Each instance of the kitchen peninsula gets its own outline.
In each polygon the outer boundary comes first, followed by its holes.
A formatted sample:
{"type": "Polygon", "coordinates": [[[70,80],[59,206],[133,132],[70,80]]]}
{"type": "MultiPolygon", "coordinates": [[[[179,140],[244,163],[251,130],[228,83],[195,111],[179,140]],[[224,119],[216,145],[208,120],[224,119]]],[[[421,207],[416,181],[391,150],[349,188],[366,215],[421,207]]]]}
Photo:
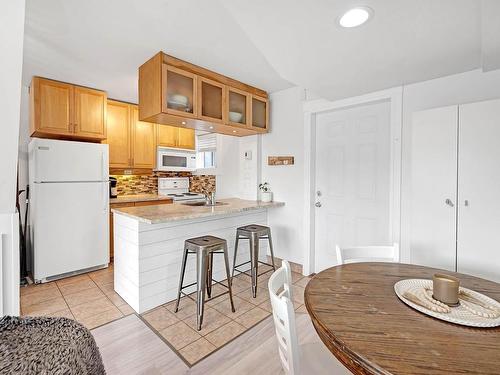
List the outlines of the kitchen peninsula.
{"type": "MultiPolygon", "coordinates": [[[[244,225],[253,224],[267,225],[267,209],[282,207],[284,203],[276,202],[266,203],[233,198],[218,200],[216,206],[200,206],[179,203],[139,207],[117,208],[112,210],[114,217],[114,289],[136,312],[141,313],[172,300],[176,298],[184,244],[186,239],[208,234],[227,239],[230,263],[233,259],[236,228],[244,225]]],[[[213,278],[219,281],[225,280],[225,274],[222,257],[215,255],[213,278]]],[[[196,282],[195,266],[196,262],[194,257],[189,257],[186,269],[185,284],[196,282]]],[[[238,251],[237,263],[241,263],[249,260],[249,249],[246,241],[241,241],[238,251]]],[[[261,241],[260,259],[266,262],[267,241],[261,241]]]]}

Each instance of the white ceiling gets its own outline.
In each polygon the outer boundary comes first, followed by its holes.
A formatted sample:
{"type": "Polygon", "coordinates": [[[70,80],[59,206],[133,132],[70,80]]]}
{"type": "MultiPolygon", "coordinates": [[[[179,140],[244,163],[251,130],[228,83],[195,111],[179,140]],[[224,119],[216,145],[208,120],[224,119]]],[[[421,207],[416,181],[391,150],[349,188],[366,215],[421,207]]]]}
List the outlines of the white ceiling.
{"type": "Polygon", "coordinates": [[[137,67],[160,50],[172,55],[272,92],[296,85],[305,87],[326,98],[337,99],[483,67],[488,70],[500,68],[499,0],[271,0],[27,0],[23,80],[27,85],[34,74],[107,90],[110,98],[137,102],[137,67]],[[337,17],[354,5],[368,5],[375,11],[374,18],[360,28],[342,29],[336,23],[337,17]]]}

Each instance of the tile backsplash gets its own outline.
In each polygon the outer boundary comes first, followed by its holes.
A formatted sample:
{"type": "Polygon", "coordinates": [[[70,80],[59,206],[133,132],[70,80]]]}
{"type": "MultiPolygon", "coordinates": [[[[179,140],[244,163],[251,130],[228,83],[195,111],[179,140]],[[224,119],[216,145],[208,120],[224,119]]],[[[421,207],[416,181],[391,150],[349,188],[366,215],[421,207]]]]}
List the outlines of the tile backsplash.
{"type": "Polygon", "coordinates": [[[201,175],[193,176],[188,172],[154,172],[150,175],[113,175],[111,176],[117,178],[117,183],[118,195],[152,194],[156,194],[158,190],[158,177],[190,177],[190,191],[204,193],[215,191],[216,185],[216,177],[212,175],[201,175]]]}

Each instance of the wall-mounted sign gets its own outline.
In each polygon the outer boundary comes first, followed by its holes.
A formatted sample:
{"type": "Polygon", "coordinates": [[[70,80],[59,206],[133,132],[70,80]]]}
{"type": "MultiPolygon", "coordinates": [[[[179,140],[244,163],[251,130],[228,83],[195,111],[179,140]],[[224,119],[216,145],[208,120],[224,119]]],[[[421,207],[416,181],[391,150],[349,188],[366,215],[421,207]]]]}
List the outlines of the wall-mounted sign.
{"type": "Polygon", "coordinates": [[[292,156],[268,156],[268,165],[274,166],[281,165],[293,165],[294,163],[294,157],[292,156]]]}

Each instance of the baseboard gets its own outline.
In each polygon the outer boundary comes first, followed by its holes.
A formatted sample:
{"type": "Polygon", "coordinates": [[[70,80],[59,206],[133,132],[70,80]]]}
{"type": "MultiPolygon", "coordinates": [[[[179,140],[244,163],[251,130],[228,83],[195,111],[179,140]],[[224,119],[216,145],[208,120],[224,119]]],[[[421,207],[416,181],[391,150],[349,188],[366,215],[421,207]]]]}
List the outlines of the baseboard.
{"type": "MultiPolygon", "coordinates": [[[[303,266],[300,264],[289,261],[290,266],[292,271],[298,273],[303,274],[303,266]]],[[[277,267],[281,266],[281,263],[282,259],[275,256],[275,262],[277,267]]],[[[268,260],[268,263],[271,263],[271,258],[268,254],[267,256],[268,260]]]]}

